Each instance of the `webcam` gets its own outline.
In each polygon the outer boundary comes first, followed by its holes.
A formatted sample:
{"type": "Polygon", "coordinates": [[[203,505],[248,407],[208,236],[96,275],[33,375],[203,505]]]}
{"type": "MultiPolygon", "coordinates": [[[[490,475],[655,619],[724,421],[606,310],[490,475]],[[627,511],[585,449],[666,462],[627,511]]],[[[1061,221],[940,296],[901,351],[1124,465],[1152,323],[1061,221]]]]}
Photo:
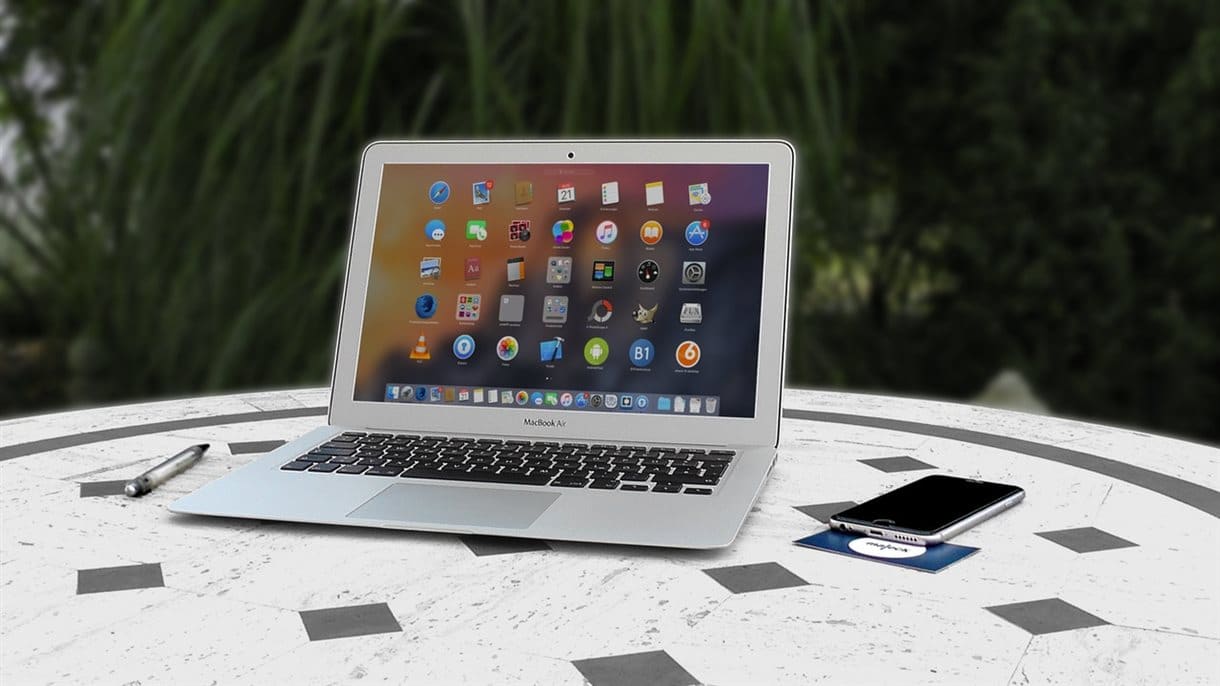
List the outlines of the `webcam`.
{"type": "Polygon", "coordinates": [[[569,151],[567,155],[568,159],[573,159],[574,157],[574,152],[569,151]]]}

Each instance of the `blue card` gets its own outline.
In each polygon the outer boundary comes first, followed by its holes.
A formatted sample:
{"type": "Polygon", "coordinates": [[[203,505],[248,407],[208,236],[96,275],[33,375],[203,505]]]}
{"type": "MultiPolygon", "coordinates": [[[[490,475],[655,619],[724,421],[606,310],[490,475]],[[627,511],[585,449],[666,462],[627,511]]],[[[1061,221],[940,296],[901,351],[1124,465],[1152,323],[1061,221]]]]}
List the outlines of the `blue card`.
{"type": "Polygon", "coordinates": [[[976,552],[978,548],[945,543],[924,547],[835,531],[828,529],[794,542],[799,545],[872,561],[935,573],[976,552]]]}

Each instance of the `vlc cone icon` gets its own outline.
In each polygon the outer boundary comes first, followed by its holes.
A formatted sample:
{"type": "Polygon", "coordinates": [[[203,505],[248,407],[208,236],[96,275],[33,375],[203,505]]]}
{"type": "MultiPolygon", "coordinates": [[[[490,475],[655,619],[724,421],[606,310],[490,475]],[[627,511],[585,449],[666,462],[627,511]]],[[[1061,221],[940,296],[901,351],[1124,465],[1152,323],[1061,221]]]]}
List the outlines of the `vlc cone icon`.
{"type": "Polygon", "coordinates": [[[427,343],[426,336],[420,333],[416,346],[412,350],[409,356],[410,359],[425,360],[430,359],[430,354],[427,343]]]}

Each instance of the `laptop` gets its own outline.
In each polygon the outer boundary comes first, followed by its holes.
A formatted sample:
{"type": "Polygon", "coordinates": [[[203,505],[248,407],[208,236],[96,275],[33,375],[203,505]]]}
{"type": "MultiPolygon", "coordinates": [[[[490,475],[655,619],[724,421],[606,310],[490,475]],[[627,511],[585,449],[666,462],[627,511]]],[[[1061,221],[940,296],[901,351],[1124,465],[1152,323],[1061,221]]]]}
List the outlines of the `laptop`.
{"type": "Polygon", "coordinates": [[[363,151],[326,424],[172,503],[174,513],[426,531],[685,548],[721,548],[732,543],[776,461],[783,376],[795,151],[781,140],[533,141],[374,142],[363,151]]]}

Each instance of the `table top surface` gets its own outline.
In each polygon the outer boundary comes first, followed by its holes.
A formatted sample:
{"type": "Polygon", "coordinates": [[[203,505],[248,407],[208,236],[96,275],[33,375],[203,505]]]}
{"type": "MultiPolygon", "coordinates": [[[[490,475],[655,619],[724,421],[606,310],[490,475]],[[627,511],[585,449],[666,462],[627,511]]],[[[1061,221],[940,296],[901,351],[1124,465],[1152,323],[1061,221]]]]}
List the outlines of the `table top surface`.
{"type": "Polygon", "coordinates": [[[615,684],[856,683],[1218,683],[1220,672],[1220,449],[1096,424],[942,402],[797,390],[786,390],[778,464],[733,546],[718,551],[684,551],[190,517],[167,512],[170,501],[324,422],[325,388],[186,399],[28,417],[0,423],[0,683],[286,683],[305,678],[312,682],[615,684]],[[932,472],[1021,484],[1026,502],[953,540],[982,550],[936,575],[800,548],[791,542],[820,530],[827,515],[932,472]],[[134,501],[116,493],[121,482],[195,441],[213,444],[205,460],[150,495],[134,501]]]}

